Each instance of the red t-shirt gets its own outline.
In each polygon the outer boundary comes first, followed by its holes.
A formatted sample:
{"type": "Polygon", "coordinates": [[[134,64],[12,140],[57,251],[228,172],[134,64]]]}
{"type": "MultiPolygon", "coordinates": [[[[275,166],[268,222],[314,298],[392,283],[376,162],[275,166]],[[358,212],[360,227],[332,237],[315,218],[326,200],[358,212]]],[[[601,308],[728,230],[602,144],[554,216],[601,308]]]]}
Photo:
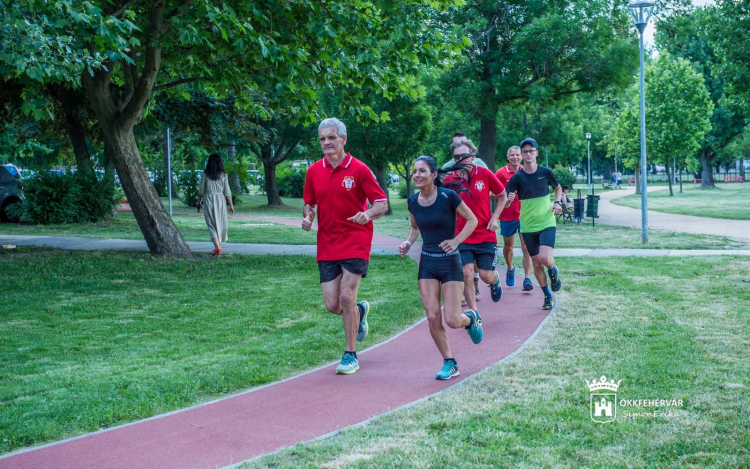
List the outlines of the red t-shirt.
{"type": "MultiPolygon", "coordinates": [[[[520,213],[521,207],[520,200],[517,196],[514,201],[501,212],[500,221],[520,221],[520,213]]],[[[506,165],[505,167],[498,169],[495,175],[502,184],[507,187],[509,180],[515,173],[509,165],[506,165]]]]}
{"type": "Polygon", "coordinates": [[[346,220],[357,213],[368,209],[368,200],[372,203],[387,200],[372,171],[362,162],[347,153],[342,163],[334,168],[325,157],[311,165],[307,172],[303,194],[305,204],[317,206],[316,215],[318,223],[317,242],[317,261],[331,261],[357,258],[369,261],[373,234],[373,222],[362,225],[346,220]]]}
{"type": "MultiPolygon", "coordinates": [[[[460,196],[477,218],[478,222],[477,228],[463,243],[476,244],[486,242],[498,243],[496,233],[487,229],[491,214],[490,192],[495,195],[500,195],[505,191],[505,187],[489,169],[475,166],[471,176],[471,182],[467,192],[459,192],[460,196]]],[[[457,219],[456,234],[459,234],[463,229],[466,223],[465,219],[457,214],[457,219]]],[[[453,174],[449,174],[445,179],[446,183],[456,178],[453,174]]],[[[464,178],[464,187],[466,187],[466,181],[464,178]]]]}

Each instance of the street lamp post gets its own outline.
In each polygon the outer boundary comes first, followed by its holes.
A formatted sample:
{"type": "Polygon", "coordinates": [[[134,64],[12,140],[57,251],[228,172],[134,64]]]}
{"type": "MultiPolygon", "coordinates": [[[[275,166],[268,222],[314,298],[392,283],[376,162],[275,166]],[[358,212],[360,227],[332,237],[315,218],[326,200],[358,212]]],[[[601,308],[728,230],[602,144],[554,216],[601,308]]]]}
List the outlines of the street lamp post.
{"type": "Polygon", "coordinates": [[[640,163],[641,181],[641,201],[642,223],[642,244],[648,244],[647,192],[646,163],[646,138],[645,115],[645,92],[644,88],[645,84],[644,73],[644,52],[643,33],[650,19],[654,5],[654,3],[647,1],[637,1],[627,5],[633,18],[635,25],[639,32],[640,58],[640,115],[641,159],[640,163]]]}
{"type": "Polygon", "coordinates": [[[588,168],[587,172],[588,178],[588,194],[592,194],[592,183],[590,155],[590,145],[591,133],[586,133],[585,135],[587,140],[587,144],[588,164],[588,168]]]}

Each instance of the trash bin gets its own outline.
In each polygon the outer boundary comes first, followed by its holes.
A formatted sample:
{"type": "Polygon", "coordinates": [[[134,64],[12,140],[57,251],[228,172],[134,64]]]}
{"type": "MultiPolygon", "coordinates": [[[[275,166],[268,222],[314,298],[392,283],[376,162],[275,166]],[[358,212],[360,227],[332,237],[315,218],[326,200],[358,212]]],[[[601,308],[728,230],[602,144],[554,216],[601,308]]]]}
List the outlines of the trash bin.
{"type": "Polygon", "coordinates": [[[598,204],[600,196],[592,194],[588,194],[587,197],[587,203],[586,216],[591,217],[592,221],[592,225],[596,226],[595,225],[595,218],[598,218],[598,204]]]}
{"type": "Polygon", "coordinates": [[[587,217],[598,218],[598,203],[601,196],[591,194],[587,195],[586,214],[587,217]]]}
{"type": "Polygon", "coordinates": [[[579,222],[584,219],[585,209],[585,199],[581,198],[573,199],[574,207],[574,211],[573,218],[579,222]]]}

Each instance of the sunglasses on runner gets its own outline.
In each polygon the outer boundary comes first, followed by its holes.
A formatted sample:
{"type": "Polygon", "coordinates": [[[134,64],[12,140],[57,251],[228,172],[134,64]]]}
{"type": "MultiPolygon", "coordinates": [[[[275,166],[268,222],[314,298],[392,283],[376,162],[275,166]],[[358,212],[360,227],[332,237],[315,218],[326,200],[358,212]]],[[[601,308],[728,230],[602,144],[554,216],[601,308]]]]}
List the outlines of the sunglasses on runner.
{"type": "Polygon", "coordinates": [[[453,156],[454,160],[459,161],[461,161],[471,157],[474,156],[472,153],[462,153],[464,154],[454,155],[453,156]]]}

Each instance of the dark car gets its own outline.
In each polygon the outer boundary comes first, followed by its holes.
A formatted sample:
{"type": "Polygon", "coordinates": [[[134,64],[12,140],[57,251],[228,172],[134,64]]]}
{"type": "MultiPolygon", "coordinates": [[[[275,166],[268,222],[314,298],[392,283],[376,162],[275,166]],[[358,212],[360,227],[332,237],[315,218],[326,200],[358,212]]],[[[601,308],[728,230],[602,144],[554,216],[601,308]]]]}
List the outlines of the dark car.
{"type": "Polygon", "coordinates": [[[0,221],[5,222],[18,222],[20,218],[20,212],[8,209],[13,204],[22,201],[23,197],[22,188],[20,181],[20,172],[13,165],[0,165],[0,221]]]}

